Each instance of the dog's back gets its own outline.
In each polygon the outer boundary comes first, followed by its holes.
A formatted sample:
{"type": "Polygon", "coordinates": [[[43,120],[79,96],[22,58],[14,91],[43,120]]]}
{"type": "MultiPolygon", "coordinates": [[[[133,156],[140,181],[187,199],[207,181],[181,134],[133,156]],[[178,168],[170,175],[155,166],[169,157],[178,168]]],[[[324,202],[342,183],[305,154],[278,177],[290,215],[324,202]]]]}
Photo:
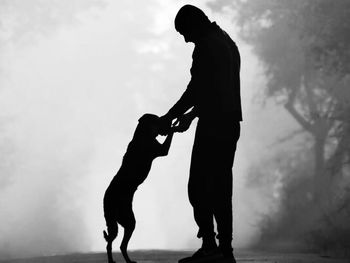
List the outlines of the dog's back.
{"type": "Polygon", "coordinates": [[[117,174],[115,175],[107,189],[104,196],[104,214],[108,233],[103,232],[105,240],[107,241],[107,253],[109,262],[113,263],[112,254],[112,243],[118,233],[118,223],[124,227],[124,236],[121,245],[121,251],[126,260],[130,261],[127,252],[127,246],[135,226],[136,221],[132,209],[132,202],[134,194],[137,188],[146,178],[151,168],[153,159],[158,156],[155,152],[160,144],[155,139],[151,140],[148,138],[134,138],[129,144],[126,152],[123,158],[122,164],[117,174]]]}
{"type": "Polygon", "coordinates": [[[154,138],[144,138],[134,138],[129,144],[126,152],[123,158],[122,164],[118,172],[111,182],[110,187],[115,187],[115,184],[122,183],[126,184],[127,183],[137,188],[147,177],[151,168],[154,159],[159,156],[159,148],[161,148],[161,144],[154,138]]]}
{"type": "Polygon", "coordinates": [[[155,139],[158,134],[157,127],[158,116],[150,114],[145,114],[139,119],[139,123],[136,129],[132,140],[129,144],[126,152],[123,158],[122,164],[118,172],[111,182],[104,195],[104,214],[107,226],[107,231],[102,232],[107,243],[107,253],[109,263],[113,263],[112,250],[112,241],[116,238],[118,231],[118,224],[124,227],[124,235],[120,248],[124,257],[127,262],[132,262],[128,256],[127,251],[128,242],[134,230],[136,221],[132,209],[132,202],[134,194],[137,188],[147,177],[151,168],[152,162],[156,157],[167,155],[171,143],[172,135],[168,136],[162,145],[155,139]]]}

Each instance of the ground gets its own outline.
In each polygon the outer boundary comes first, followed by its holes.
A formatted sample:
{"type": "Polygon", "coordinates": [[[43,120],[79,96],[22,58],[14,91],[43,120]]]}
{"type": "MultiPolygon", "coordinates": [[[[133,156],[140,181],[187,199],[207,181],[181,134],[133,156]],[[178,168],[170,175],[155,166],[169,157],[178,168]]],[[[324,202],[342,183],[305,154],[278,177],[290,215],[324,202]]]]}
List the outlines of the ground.
{"type": "MultiPolygon", "coordinates": [[[[241,250],[239,250],[234,252],[238,263],[239,262],[250,263],[302,263],[350,263],[350,259],[323,257],[316,254],[298,253],[282,253],[260,252],[256,252],[241,250]]],[[[19,259],[4,260],[0,260],[0,263],[87,263],[107,263],[106,257],[105,253],[78,253],[80,254],[60,255],[43,257],[19,259]]],[[[135,251],[130,253],[130,257],[140,263],[176,263],[180,258],[185,257],[191,254],[191,252],[167,251],[135,251]]],[[[114,255],[116,263],[123,263],[125,262],[119,253],[115,253],[114,255]]]]}

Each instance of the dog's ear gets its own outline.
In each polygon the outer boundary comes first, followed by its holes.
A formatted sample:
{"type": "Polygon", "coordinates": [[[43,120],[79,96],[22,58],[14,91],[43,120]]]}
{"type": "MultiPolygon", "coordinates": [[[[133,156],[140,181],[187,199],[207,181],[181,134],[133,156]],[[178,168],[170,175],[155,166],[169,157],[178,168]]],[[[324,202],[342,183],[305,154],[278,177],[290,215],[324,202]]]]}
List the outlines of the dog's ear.
{"type": "Polygon", "coordinates": [[[159,117],[157,115],[149,113],[147,113],[145,114],[139,118],[138,122],[140,123],[147,122],[154,122],[158,121],[159,117]]]}
{"type": "Polygon", "coordinates": [[[144,115],[142,116],[138,119],[138,122],[141,123],[148,117],[145,115],[144,115]]]}

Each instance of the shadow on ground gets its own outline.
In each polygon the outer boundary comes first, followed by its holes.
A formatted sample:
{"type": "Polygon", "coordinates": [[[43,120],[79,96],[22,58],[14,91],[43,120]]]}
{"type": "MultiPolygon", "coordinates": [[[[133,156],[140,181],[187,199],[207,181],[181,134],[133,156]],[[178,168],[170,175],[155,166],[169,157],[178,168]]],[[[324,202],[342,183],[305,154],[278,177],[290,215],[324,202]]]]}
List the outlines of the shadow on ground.
{"type": "MultiPolygon", "coordinates": [[[[251,263],[249,262],[260,263],[350,263],[350,259],[333,258],[327,257],[322,257],[316,254],[296,253],[282,253],[260,252],[255,252],[243,250],[235,251],[237,262],[251,263]]],[[[107,263],[106,253],[76,253],[78,254],[61,255],[16,259],[0,260],[0,263],[84,263],[107,263]]],[[[130,252],[130,257],[140,263],[150,263],[154,262],[159,263],[174,263],[178,261],[178,259],[191,255],[192,252],[180,251],[146,250],[148,251],[136,251],[130,252]]],[[[120,253],[115,253],[114,258],[117,263],[125,263],[120,253]]]]}

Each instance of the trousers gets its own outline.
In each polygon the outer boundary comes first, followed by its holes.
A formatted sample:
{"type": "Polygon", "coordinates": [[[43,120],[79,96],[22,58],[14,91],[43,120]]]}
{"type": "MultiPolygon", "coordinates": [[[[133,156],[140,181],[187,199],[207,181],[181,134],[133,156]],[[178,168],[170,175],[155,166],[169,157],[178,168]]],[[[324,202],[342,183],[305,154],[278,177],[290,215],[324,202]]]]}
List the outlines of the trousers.
{"type": "Polygon", "coordinates": [[[219,246],[227,246],[231,247],[233,229],[232,210],[233,175],[232,170],[237,142],[240,136],[240,122],[223,119],[203,119],[199,118],[197,125],[191,158],[190,173],[188,185],[188,192],[189,200],[193,208],[194,216],[195,221],[199,229],[197,237],[205,239],[215,237],[214,226],[214,218],[216,222],[218,235],[219,246]]]}

